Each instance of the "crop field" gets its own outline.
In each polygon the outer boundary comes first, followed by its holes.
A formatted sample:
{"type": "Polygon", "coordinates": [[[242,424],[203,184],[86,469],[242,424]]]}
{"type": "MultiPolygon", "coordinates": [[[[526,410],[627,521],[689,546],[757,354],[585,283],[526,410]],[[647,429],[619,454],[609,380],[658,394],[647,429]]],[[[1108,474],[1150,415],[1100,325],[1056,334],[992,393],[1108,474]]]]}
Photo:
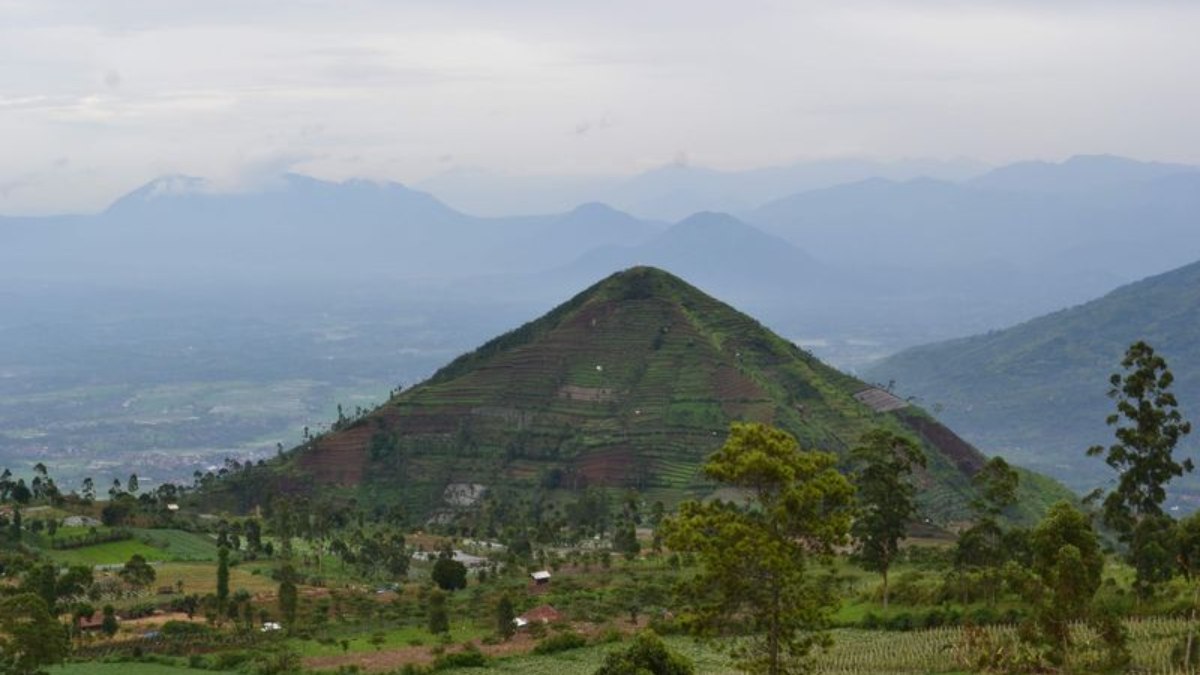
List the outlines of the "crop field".
{"type": "Polygon", "coordinates": [[[50,550],[46,553],[53,561],[66,565],[83,565],[88,566],[122,564],[136,554],[140,554],[148,561],[154,562],[170,560],[170,554],[163,549],[150,546],[136,538],[128,540],[104,543],[77,549],[59,550],[50,550]]]}
{"type": "Polygon", "coordinates": [[[217,554],[217,546],[214,538],[204,535],[187,532],[181,530],[147,529],[133,529],[135,536],[139,540],[147,542],[162,550],[170,561],[209,561],[216,560],[217,554]]]}
{"type": "MultiPolygon", "coordinates": [[[[184,593],[195,593],[204,594],[216,591],[216,565],[199,562],[167,562],[156,567],[157,577],[157,585],[172,585],[182,581],[184,593]]],[[[266,574],[253,574],[250,567],[244,565],[230,566],[230,589],[235,592],[243,589],[253,594],[260,593],[274,593],[277,589],[277,583],[266,574]]]]}
{"type": "MultiPolygon", "coordinates": [[[[815,672],[831,675],[954,673],[968,672],[967,663],[963,659],[964,630],[960,628],[940,628],[907,632],[848,630],[833,630],[834,643],[830,650],[817,654],[815,672]]],[[[620,644],[589,647],[553,655],[526,655],[496,660],[489,664],[489,672],[529,675],[592,675],[610,651],[621,648],[620,644]]],[[[1182,620],[1148,619],[1128,622],[1136,672],[1172,675],[1178,671],[1170,666],[1170,650],[1184,633],[1185,624],[1182,620]]],[[[684,637],[672,636],[664,639],[670,647],[693,660],[699,674],[736,673],[728,657],[715,646],[684,637]]],[[[1098,651],[1101,647],[1097,637],[1078,629],[1076,639],[1088,649],[1098,651]]],[[[993,627],[985,631],[992,636],[1011,636],[1015,630],[1010,627],[993,627]]],[[[468,675],[479,670],[453,669],[441,672],[468,675]]]]}

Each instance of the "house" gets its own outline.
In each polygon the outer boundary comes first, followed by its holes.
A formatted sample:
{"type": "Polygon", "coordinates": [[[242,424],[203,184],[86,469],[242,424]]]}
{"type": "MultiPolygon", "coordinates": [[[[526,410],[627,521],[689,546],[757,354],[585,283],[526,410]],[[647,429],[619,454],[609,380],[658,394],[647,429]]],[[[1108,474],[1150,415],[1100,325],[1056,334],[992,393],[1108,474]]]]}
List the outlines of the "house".
{"type": "Polygon", "coordinates": [[[531,573],[531,578],[536,585],[545,585],[549,583],[551,579],[551,573],[546,570],[542,570],[531,573]]]}
{"type": "Polygon", "coordinates": [[[514,623],[518,628],[522,628],[534,623],[545,624],[561,621],[563,618],[560,612],[550,605],[543,605],[534,608],[514,619],[514,623]]]}

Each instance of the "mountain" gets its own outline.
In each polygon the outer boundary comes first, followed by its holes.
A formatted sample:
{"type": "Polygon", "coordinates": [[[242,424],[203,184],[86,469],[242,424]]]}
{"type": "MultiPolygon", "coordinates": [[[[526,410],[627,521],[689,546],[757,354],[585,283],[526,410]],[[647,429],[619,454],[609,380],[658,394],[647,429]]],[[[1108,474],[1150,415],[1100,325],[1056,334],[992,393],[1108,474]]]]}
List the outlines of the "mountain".
{"type": "MultiPolygon", "coordinates": [[[[867,377],[880,382],[894,381],[897,391],[918,397],[973,442],[995,450],[1031,468],[1059,478],[1076,490],[1091,489],[1112,476],[1101,460],[1084,458],[1084,450],[1091,445],[1112,443],[1112,431],[1104,422],[1114,405],[1106,396],[1109,375],[1117,371],[1125,349],[1134,341],[1147,340],[1167,361],[1176,377],[1174,388],[1184,413],[1194,420],[1200,412],[1200,262],[1120,288],[1091,302],[1032,320],[1005,330],[910,349],[882,361],[865,372],[867,377]]],[[[1180,482],[1174,498],[1200,505],[1200,482],[1193,478],[1180,482]]],[[[1184,452],[1194,453],[1199,446],[1190,438],[1183,443],[1184,452]]]]}
{"type": "Polygon", "coordinates": [[[740,212],[799,191],[812,190],[875,177],[903,180],[924,176],[949,180],[965,180],[983,173],[988,167],[968,160],[931,160],[913,159],[885,162],[861,159],[834,159],[800,162],[788,165],[745,170],[725,171],[690,165],[685,162],[654,168],[632,176],[512,176],[462,168],[453,169],[421,182],[417,185],[469,213],[498,216],[563,210],[587,200],[599,200],[643,218],[673,222],[700,211],[740,212]]]}
{"type": "Polygon", "coordinates": [[[916,301],[897,305],[907,313],[937,304],[956,314],[977,312],[992,319],[978,328],[997,328],[1094,298],[1118,286],[1200,259],[1200,231],[1195,218],[1200,211],[1200,171],[1187,166],[1138,163],[1123,159],[1083,157],[1052,165],[1013,165],[966,183],[921,179],[902,181],[872,179],[822,190],[803,192],[762,206],[743,215],[744,220],[811,252],[827,263],[847,268],[864,284],[893,295],[905,294],[916,301]]]}
{"type": "Polygon", "coordinates": [[[664,268],[676,274],[696,281],[700,287],[739,298],[777,297],[784,292],[794,296],[798,282],[814,282],[823,277],[832,282],[830,271],[806,253],[788,242],[764,232],[727,214],[702,212],[679,221],[640,245],[619,247],[613,246],[597,248],[553,273],[557,282],[576,286],[619,269],[642,265],[664,268]]]}
{"type": "MultiPolygon", "coordinates": [[[[670,502],[712,494],[713,486],[699,475],[700,464],[722,443],[732,420],[770,422],[793,433],[803,445],[843,455],[867,429],[881,425],[922,440],[930,466],[920,477],[923,508],[931,519],[944,525],[962,518],[973,493],[969,479],[986,458],[920,409],[831,368],[748,317],[669,274],[640,266],[609,276],[538,319],[490,341],[446,365],[426,381],[399,394],[380,407],[294,450],[272,466],[274,484],[261,479],[226,484],[243,509],[258,504],[275,490],[286,492],[350,491],[371,502],[403,501],[410,514],[431,514],[488,489],[497,495],[512,489],[526,495],[539,489],[566,496],[585,487],[636,488],[649,500],[670,502]]],[[[1029,473],[1022,489],[1023,509],[1032,514],[1065,491],[1029,473]]]]}
{"type": "Polygon", "coordinates": [[[1134,183],[1151,181],[1179,174],[1200,172],[1200,167],[1178,164],[1154,162],[1143,162],[1110,155],[1079,155],[1060,163],[1033,161],[1016,163],[995,169],[968,181],[968,185],[996,190],[1049,193],[1099,191],[1134,183]]]}
{"type": "Polygon", "coordinates": [[[120,198],[101,214],[68,218],[23,219],[0,222],[0,242],[13,244],[0,251],[0,261],[9,272],[24,270],[41,278],[144,277],[175,280],[219,277],[265,280],[443,279],[475,274],[523,271],[534,261],[572,259],[597,246],[638,244],[661,228],[594,203],[561,214],[500,218],[479,218],[458,212],[426,193],[397,184],[357,180],[336,183],[288,173],[254,190],[228,192],[195,177],[169,176],[155,180],[120,198]]]}

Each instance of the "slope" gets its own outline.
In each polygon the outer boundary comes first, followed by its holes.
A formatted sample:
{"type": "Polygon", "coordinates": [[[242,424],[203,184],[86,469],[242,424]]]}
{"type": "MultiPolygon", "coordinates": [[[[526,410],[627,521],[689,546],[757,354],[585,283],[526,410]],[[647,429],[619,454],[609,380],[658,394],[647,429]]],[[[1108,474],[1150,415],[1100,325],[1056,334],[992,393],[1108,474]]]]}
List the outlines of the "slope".
{"type": "MultiPolygon", "coordinates": [[[[1117,370],[1125,348],[1138,339],[1148,340],[1167,360],[1176,376],[1175,390],[1184,413],[1200,413],[1200,262],[1120,288],[1093,302],[1042,317],[1002,331],[910,349],[885,360],[868,370],[867,376],[878,381],[894,380],[898,389],[936,407],[940,415],[972,441],[993,449],[1031,468],[1056,476],[1078,491],[1093,487],[1110,476],[1102,462],[1083,458],[1084,449],[1093,444],[1110,442],[1111,432],[1104,422],[1113,405],[1106,397],[1109,375],[1117,370]]],[[[1176,497],[1196,502],[1200,487],[1194,479],[1180,484],[1176,497]]],[[[1194,452],[1195,440],[1184,443],[1194,452]]]]}
{"type": "MultiPolygon", "coordinates": [[[[732,420],[754,420],[779,425],[797,436],[804,446],[845,453],[867,429],[882,425],[922,439],[931,460],[920,490],[928,516],[944,524],[962,518],[971,493],[969,480],[985,457],[923,412],[831,368],[739,312],[665,272],[640,266],[608,277],[541,318],[493,340],[448,364],[424,383],[402,393],[373,412],[309,443],[286,456],[277,488],[286,491],[349,490],[370,502],[403,501],[412,513],[427,514],[478,494],[481,488],[513,488],[568,492],[586,487],[633,488],[669,504],[686,497],[709,495],[713,487],[698,474],[698,466],[721,444],[732,420]]],[[[1060,495],[1031,482],[1024,495],[1031,510],[1060,495]]],[[[263,486],[257,486],[249,502],[265,497],[263,486]]]]}

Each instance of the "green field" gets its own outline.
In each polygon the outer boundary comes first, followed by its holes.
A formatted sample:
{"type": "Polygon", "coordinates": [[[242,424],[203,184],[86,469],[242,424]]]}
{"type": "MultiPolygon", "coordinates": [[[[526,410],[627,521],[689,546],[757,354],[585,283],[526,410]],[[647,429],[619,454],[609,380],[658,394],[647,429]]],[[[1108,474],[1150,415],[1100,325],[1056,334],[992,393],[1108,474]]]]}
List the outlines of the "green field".
{"type": "Polygon", "coordinates": [[[140,554],[148,561],[156,562],[169,560],[170,556],[165,550],[148,545],[135,538],[123,541],[111,542],[75,549],[46,551],[47,556],[57,563],[68,565],[83,565],[88,566],[121,564],[127,561],[135,554],[140,554]]]}
{"type": "Polygon", "coordinates": [[[214,561],[217,557],[217,548],[215,539],[211,536],[178,530],[162,529],[143,529],[137,528],[133,530],[139,540],[150,542],[154,546],[163,550],[171,561],[214,561]]]}

